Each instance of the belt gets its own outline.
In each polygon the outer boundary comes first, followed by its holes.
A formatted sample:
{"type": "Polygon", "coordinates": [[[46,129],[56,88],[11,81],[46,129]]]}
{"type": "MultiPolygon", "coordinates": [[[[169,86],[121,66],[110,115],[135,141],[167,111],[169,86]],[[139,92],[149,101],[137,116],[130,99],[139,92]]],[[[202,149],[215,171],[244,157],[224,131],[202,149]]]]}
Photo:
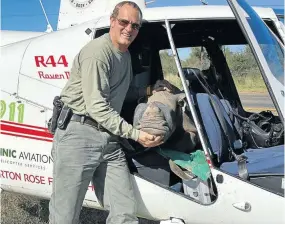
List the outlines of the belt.
{"type": "MultiPolygon", "coordinates": [[[[82,124],[87,124],[93,127],[99,131],[106,132],[112,135],[113,136],[109,131],[102,126],[96,121],[90,117],[83,115],[81,115],[73,114],[70,120],[72,121],[79,122],[82,124]]],[[[123,146],[125,150],[128,150],[135,151],[134,147],[128,142],[128,140],[123,138],[117,137],[116,141],[117,141],[123,146]]]]}
{"type": "Polygon", "coordinates": [[[91,126],[95,128],[99,131],[108,132],[107,130],[96,121],[90,117],[83,115],[81,115],[73,114],[70,120],[72,121],[79,122],[82,124],[86,124],[91,126]]]}

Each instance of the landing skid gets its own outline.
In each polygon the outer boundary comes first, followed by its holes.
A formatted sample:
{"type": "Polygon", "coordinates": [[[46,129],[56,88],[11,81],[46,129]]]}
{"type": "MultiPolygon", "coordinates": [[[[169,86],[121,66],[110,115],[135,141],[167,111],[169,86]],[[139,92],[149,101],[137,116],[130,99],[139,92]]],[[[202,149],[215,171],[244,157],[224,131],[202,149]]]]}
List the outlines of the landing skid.
{"type": "Polygon", "coordinates": [[[161,224],[185,224],[184,220],[183,219],[175,218],[171,218],[168,220],[164,220],[159,223],[161,224]]]}

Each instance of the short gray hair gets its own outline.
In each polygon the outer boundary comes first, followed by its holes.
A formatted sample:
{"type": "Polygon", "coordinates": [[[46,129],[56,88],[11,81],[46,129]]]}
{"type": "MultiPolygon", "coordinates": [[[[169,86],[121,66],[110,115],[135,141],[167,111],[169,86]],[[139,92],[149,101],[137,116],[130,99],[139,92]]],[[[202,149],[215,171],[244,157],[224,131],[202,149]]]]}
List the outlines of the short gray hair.
{"type": "Polygon", "coordinates": [[[123,1],[119,3],[115,6],[115,7],[111,15],[112,18],[117,18],[117,17],[119,13],[120,8],[126,4],[127,4],[138,10],[140,15],[140,22],[142,22],[142,16],[143,18],[142,12],[140,8],[135,2],[129,1],[123,1]]]}

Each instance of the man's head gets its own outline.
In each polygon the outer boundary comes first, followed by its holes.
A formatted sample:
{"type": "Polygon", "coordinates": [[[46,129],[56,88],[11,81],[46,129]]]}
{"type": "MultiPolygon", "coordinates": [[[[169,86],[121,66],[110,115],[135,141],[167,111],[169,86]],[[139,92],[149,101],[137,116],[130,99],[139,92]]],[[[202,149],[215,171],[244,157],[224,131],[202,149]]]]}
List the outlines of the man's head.
{"type": "Polygon", "coordinates": [[[136,3],[129,1],[125,1],[121,2],[116,5],[110,18],[110,35],[113,43],[118,49],[122,51],[126,51],[131,43],[133,42],[137,35],[139,31],[142,21],[142,13],[139,7],[136,3]]]}

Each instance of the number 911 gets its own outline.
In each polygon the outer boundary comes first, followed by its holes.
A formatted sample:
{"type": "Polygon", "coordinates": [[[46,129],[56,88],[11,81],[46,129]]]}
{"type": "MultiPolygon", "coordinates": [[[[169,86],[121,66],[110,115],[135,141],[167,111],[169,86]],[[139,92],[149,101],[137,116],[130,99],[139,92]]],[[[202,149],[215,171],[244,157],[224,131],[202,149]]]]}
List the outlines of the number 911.
{"type": "Polygon", "coordinates": [[[0,119],[4,118],[5,115],[10,119],[7,120],[14,122],[23,123],[24,119],[24,104],[20,104],[17,106],[16,107],[17,103],[16,102],[12,102],[9,104],[8,104],[3,100],[1,100],[0,103],[0,119]],[[17,121],[15,121],[16,113],[17,115],[17,121]]]}

